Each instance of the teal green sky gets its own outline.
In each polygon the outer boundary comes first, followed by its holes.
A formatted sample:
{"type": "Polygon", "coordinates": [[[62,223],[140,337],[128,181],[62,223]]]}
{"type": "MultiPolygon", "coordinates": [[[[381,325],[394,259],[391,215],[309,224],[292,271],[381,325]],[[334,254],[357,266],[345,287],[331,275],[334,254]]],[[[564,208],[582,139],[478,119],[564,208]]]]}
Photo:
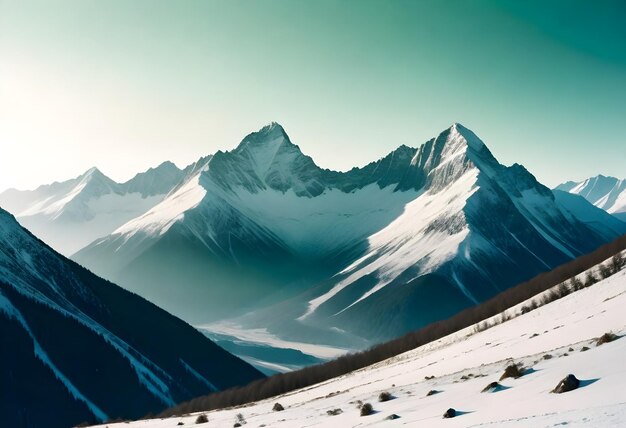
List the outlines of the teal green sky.
{"type": "Polygon", "coordinates": [[[375,160],[401,144],[417,146],[456,121],[476,131],[503,164],[522,163],[548,186],[601,173],[626,177],[626,1],[564,1],[231,1],[104,1],[0,0],[0,188],[25,188],[78,175],[94,164],[117,181],[130,178],[134,173],[169,159],[182,166],[205,154],[234,147],[244,135],[271,121],[279,121],[298,145],[322,167],[345,169],[375,160]]]}

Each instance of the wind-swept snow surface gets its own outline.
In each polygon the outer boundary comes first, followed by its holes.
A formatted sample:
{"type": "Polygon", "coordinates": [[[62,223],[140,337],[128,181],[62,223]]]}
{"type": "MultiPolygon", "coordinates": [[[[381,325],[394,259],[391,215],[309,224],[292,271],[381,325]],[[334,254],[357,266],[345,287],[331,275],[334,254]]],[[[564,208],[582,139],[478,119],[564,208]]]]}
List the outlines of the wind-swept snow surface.
{"type": "MultiPolygon", "coordinates": [[[[206,412],[212,426],[231,427],[238,413],[242,414],[250,426],[292,427],[337,426],[345,427],[389,425],[440,427],[524,427],[535,428],[561,426],[609,427],[622,426],[626,420],[626,398],[622,390],[626,384],[626,367],[622,359],[626,353],[626,319],[622,313],[626,302],[626,270],[596,284],[476,334],[473,328],[463,330],[437,341],[363,369],[317,385],[249,405],[226,410],[206,412]],[[573,374],[581,381],[579,389],[561,394],[550,393],[567,374],[573,374]],[[499,380],[506,366],[515,363],[523,367],[522,377],[499,380]],[[375,411],[373,415],[361,417],[357,406],[358,401],[372,404],[375,411]],[[610,331],[619,336],[615,341],[598,345],[595,339],[610,331]],[[379,393],[387,391],[394,397],[390,401],[378,402],[379,393]],[[455,408],[457,416],[451,419],[441,418],[448,408],[455,408]],[[480,392],[492,382],[500,382],[492,392],[480,392]],[[275,412],[271,409],[276,401],[285,407],[285,411],[275,412]],[[334,417],[326,413],[340,408],[342,412],[334,417]],[[400,417],[392,422],[386,419],[393,414],[400,417]]],[[[180,421],[192,427],[197,414],[166,419],[139,421],[128,424],[109,424],[110,427],[154,428],[169,427],[180,421]]]]}

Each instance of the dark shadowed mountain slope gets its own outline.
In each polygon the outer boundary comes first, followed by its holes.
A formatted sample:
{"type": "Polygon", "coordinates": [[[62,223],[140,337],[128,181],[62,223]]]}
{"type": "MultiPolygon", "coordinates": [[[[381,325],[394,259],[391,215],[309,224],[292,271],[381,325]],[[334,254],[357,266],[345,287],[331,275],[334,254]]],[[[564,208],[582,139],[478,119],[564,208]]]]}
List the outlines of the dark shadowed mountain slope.
{"type": "Polygon", "coordinates": [[[10,427],[66,427],[85,421],[103,421],[113,417],[136,418],[198,395],[247,383],[262,376],[259,372],[213,343],[189,325],[136,295],[102,279],[55,252],[21,227],[11,215],[0,209],[0,380],[0,425],[10,427]]]}

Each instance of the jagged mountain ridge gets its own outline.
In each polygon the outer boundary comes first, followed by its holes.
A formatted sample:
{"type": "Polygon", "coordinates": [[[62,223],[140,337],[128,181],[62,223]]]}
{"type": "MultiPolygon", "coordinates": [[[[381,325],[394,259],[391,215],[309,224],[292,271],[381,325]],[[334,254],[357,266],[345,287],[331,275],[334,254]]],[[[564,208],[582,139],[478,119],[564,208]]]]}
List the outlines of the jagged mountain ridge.
{"type": "Polygon", "coordinates": [[[584,220],[556,201],[554,194],[520,165],[501,166],[478,136],[458,123],[416,149],[402,146],[377,162],[342,173],[321,169],[292,142],[282,127],[274,123],[246,137],[232,152],[216,152],[159,205],[76,254],[76,260],[195,322],[231,317],[255,309],[247,321],[302,338],[333,340],[331,331],[345,331],[375,340],[387,338],[451,314],[531,276],[591,250],[626,230],[626,226],[618,222],[616,230],[603,226],[603,212],[591,206],[584,220]],[[167,286],[178,280],[180,289],[167,286]]]}
{"type": "Polygon", "coordinates": [[[604,175],[599,175],[579,182],[569,181],[561,184],[554,189],[581,196],[594,205],[612,214],[621,220],[626,221],[626,180],[604,175]]]}
{"type": "Polygon", "coordinates": [[[165,162],[157,167],[138,174],[125,183],[117,183],[106,176],[95,167],[74,179],[41,186],[31,191],[8,190],[0,194],[0,206],[14,214],[22,224],[62,254],[69,256],[97,238],[107,235],[121,225],[141,214],[162,200],[183,177],[185,173],[170,162],[165,162]]]}
{"type": "Polygon", "coordinates": [[[137,418],[198,395],[246,383],[262,376],[255,369],[217,346],[192,327],[141,298],[98,277],[52,250],[19,225],[13,216],[0,209],[0,378],[0,412],[4,426],[21,427],[39,426],[56,427],[72,426],[84,421],[95,422],[119,417],[137,418]]]}

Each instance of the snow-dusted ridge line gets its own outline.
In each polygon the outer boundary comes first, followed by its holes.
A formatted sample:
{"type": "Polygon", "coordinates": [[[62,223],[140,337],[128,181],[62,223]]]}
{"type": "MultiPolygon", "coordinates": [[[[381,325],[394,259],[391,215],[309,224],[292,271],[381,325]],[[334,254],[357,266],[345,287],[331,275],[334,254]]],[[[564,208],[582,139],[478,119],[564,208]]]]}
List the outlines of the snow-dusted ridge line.
{"type": "Polygon", "coordinates": [[[184,366],[186,370],[190,373],[197,379],[201,382],[208,386],[213,392],[218,391],[218,388],[217,388],[209,381],[192,367],[182,359],[179,359],[180,363],[184,366]]]}
{"type": "MultiPolygon", "coordinates": [[[[620,179],[609,176],[599,175],[579,182],[571,182],[562,183],[554,189],[558,190],[562,190],[573,194],[580,195],[596,206],[612,214],[621,214],[626,215],[626,179],[620,179]]],[[[622,219],[626,218],[622,215],[622,219]]]]}
{"type": "Polygon", "coordinates": [[[68,257],[96,239],[107,235],[121,225],[142,214],[165,198],[170,191],[183,177],[185,173],[170,162],[165,162],[138,175],[124,183],[118,183],[108,178],[96,168],[92,168],[80,176],[66,181],[41,186],[31,191],[20,191],[13,189],[0,193],[0,205],[15,215],[24,226],[35,233],[58,251],[68,257]]]}

